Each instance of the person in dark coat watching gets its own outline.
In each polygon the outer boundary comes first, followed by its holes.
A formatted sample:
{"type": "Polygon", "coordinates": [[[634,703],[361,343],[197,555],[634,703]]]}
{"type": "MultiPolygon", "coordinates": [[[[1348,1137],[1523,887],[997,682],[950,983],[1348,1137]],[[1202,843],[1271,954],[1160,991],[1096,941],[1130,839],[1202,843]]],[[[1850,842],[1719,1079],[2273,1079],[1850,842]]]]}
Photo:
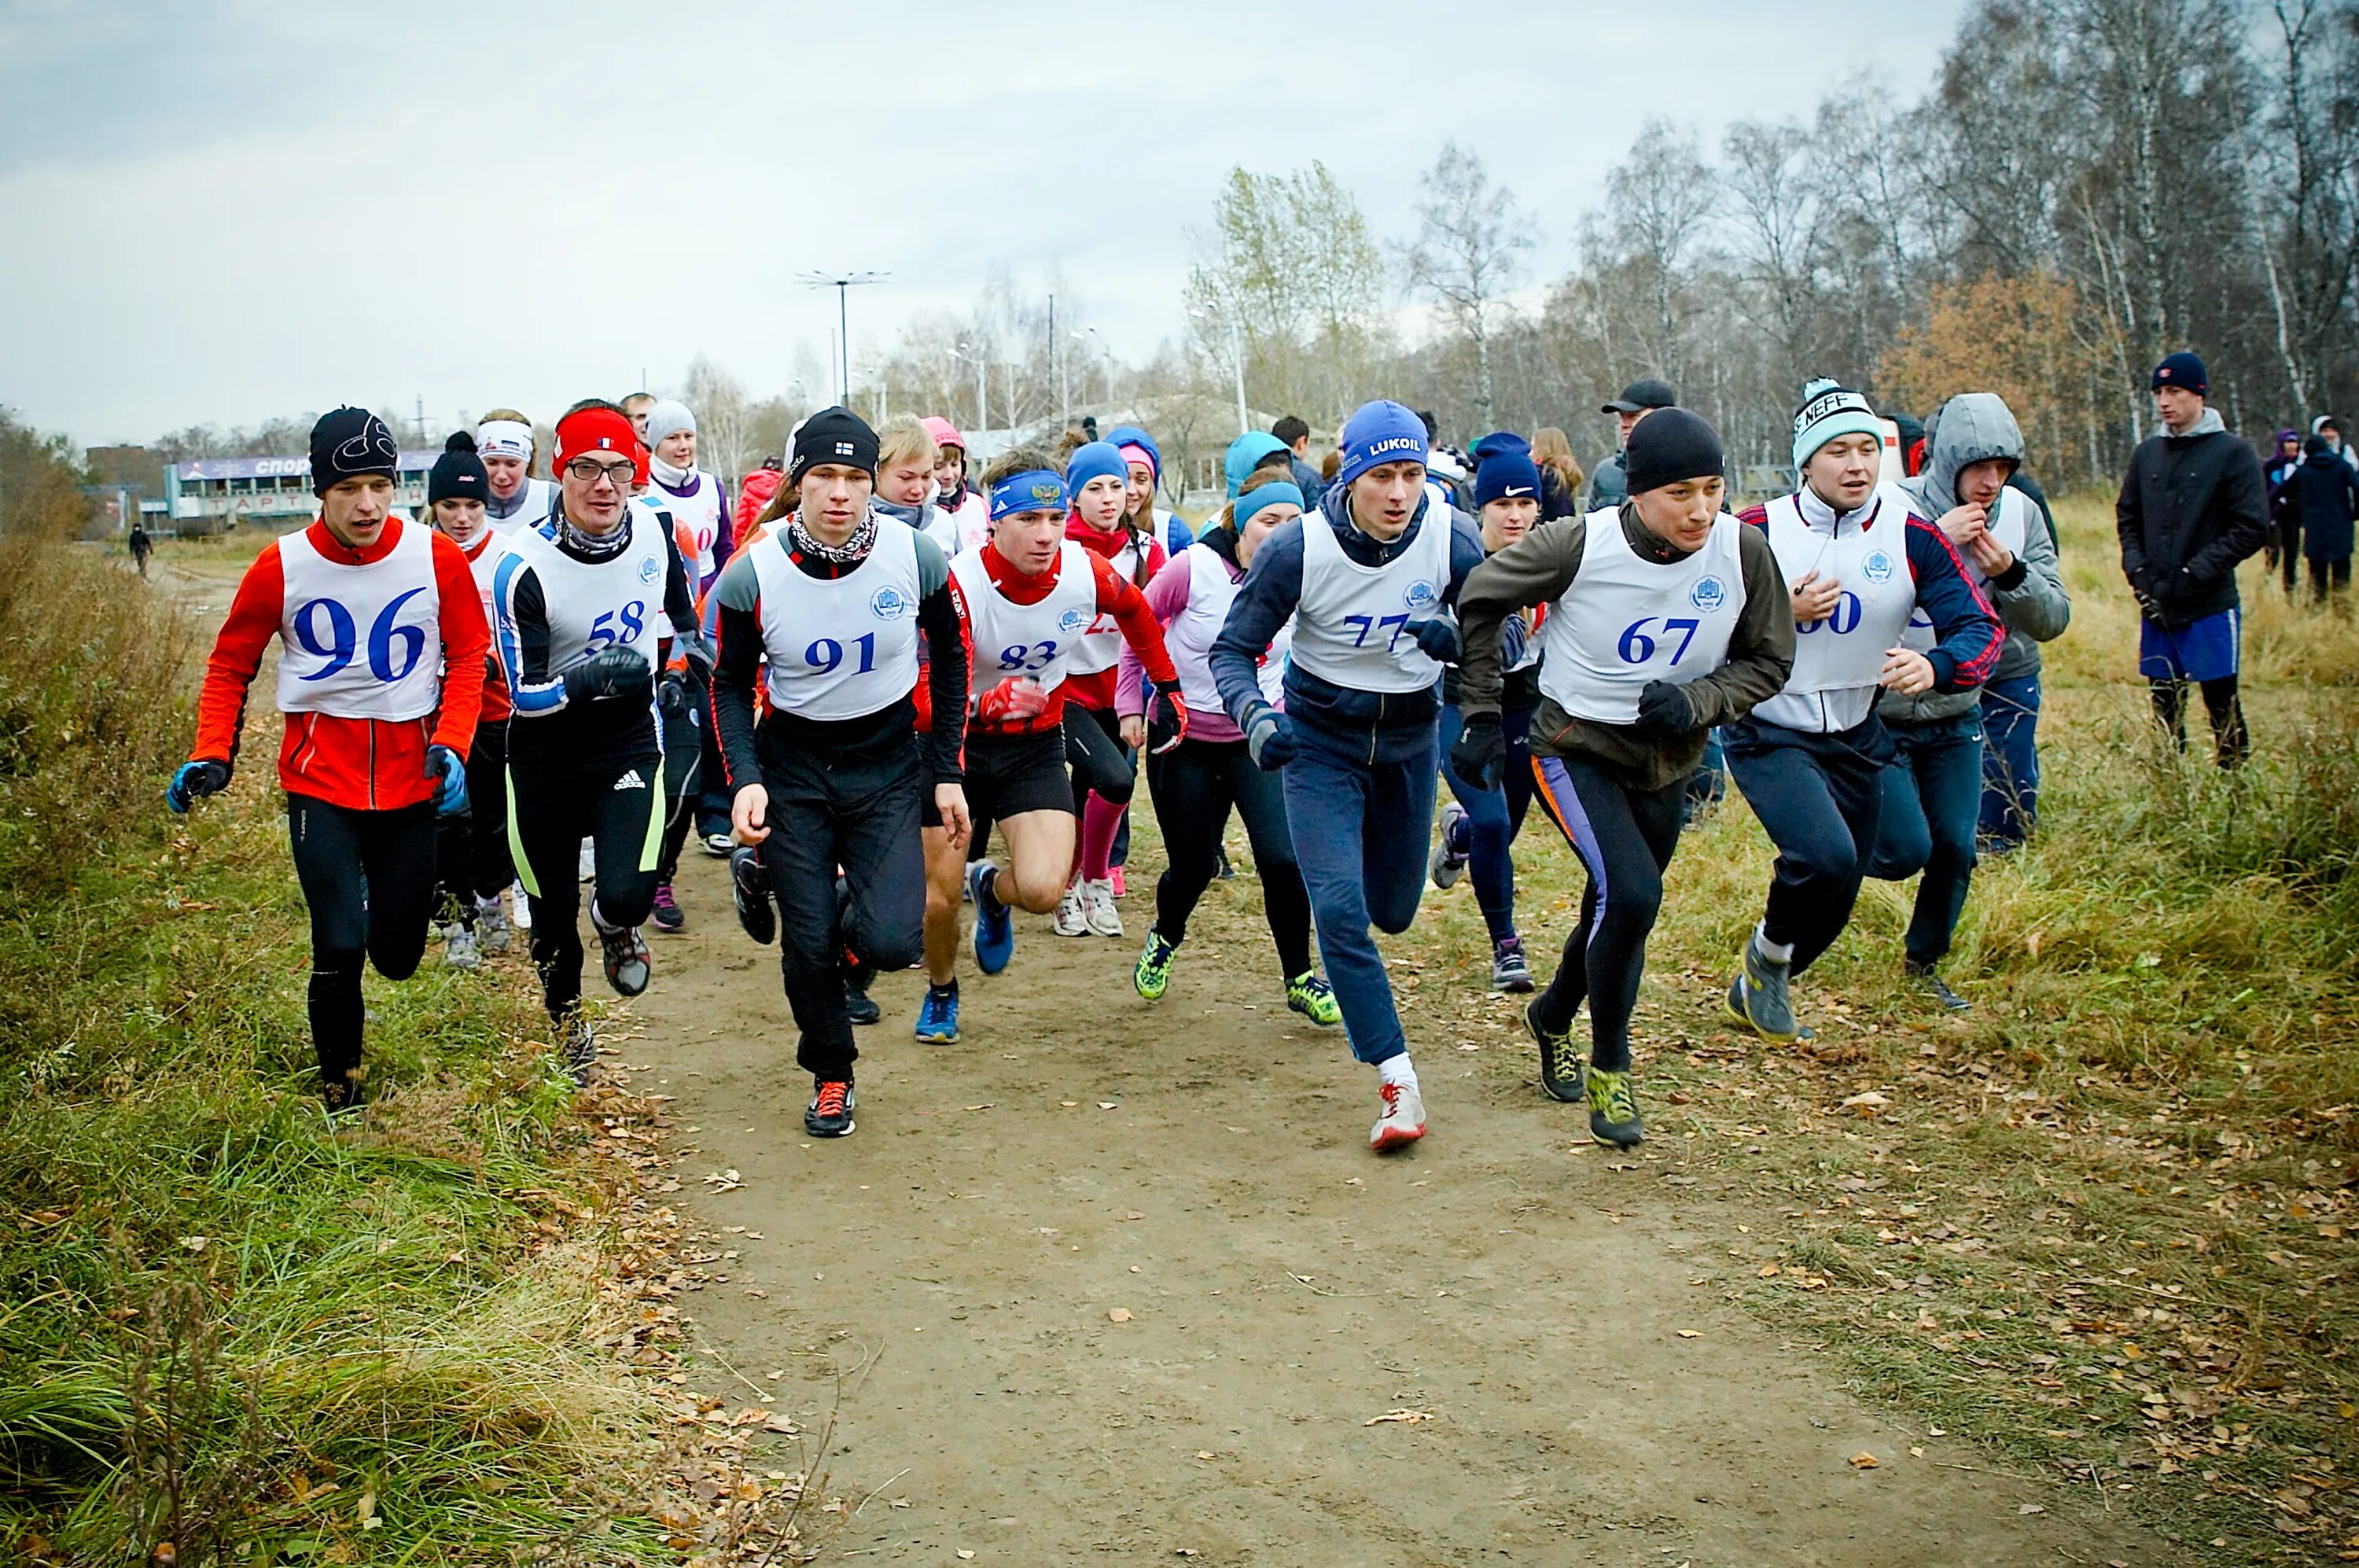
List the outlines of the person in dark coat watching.
{"type": "Polygon", "coordinates": [[[2250,753],[2249,736],[2238,696],[2241,626],[2235,567],[2262,549],[2267,535],[2266,488],[2257,454],[2207,406],[2208,375],[2201,358],[2184,350],[2165,357],[2149,379],[2163,428],[2137,446],[2116,502],[2117,528],[2125,572],[2142,614],[2139,671],[2148,679],[2157,720],[2183,749],[2186,684],[2198,683],[2214,732],[2218,766],[2237,768],[2250,753]]]}
{"type": "Polygon", "coordinates": [[[2313,434],[2303,443],[2304,460],[2278,486],[2277,498],[2285,551],[2285,583],[2289,595],[2295,586],[2295,540],[2308,561],[2313,602],[2323,604],[2332,592],[2349,588],[2354,536],[2354,517],[2359,516],[2359,478],[2323,434],[2313,434]]]}
{"type": "Polygon", "coordinates": [[[2285,590],[2289,597],[2296,589],[2299,572],[2299,512],[2286,506],[2282,487],[2303,462],[2303,437],[2294,430],[2288,429],[2277,431],[2275,451],[2263,467],[2271,529],[2264,552],[2265,565],[2273,572],[2282,567],[2285,590]]]}
{"type": "Polygon", "coordinates": [[[1273,426],[1270,432],[1287,446],[1290,454],[1290,470],[1293,482],[1302,492],[1308,507],[1315,508],[1326,485],[1320,470],[1308,460],[1310,429],[1306,420],[1296,415],[1281,417],[1273,426]]]}

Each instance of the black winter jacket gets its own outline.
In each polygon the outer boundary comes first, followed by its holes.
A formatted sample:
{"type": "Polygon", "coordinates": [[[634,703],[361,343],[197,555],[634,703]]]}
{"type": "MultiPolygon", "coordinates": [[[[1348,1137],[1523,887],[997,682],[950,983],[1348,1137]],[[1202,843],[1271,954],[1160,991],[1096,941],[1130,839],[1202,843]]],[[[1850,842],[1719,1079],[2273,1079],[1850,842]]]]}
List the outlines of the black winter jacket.
{"type": "Polygon", "coordinates": [[[2179,627],[2240,604],[2234,568],[2264,547],[2267,534],[2266,488],[2257,454],[2246,441],[2224,430],[2215,411],[2209,410],[2186,435],[2157,434],[2137,446],[2117,501],[2116,517],[2125,574],[2149,607],[2145,614],[2165,626],[2179,627]]]}
{"type": "Polygon", "coordinates": [[[2280,485],[2280,504],[2299,517],[2303,553],[2310,558],[2330,561],[2346,559],[2354,553],[2354,516],[2359,516],[2359,475],[2332,449],[2310,454],[2280,485]]]}

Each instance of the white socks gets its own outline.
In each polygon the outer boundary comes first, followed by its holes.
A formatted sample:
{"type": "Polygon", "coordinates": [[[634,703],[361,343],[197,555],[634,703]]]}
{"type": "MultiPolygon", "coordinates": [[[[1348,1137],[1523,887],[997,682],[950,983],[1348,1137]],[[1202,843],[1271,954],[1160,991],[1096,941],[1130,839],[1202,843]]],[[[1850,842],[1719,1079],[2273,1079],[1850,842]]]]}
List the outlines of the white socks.
{"type": "Polygon", "coordinates": [[[1418,1087],[1418,1078],[1411,1060],[1405,1051],[1388,1058],[1377,1064],[1382,1083],[1414,1089],[1418,1087]]]}
{"type": "Polygon", "coordinates": [[[1756,927],[1754,941],[1759,952],[1770,961],[1780,964],[1789,963],[1793,953],[1793,944],[1772,942],[1767,937],[1765,921],[1756,927]]]}
{"type": "Polygon", "coordinates": [[[496,894],[488,898],[478,897],[475,903],[479,912],[493,913],[499,911],[501,908],[501,899],[496,894]]]}

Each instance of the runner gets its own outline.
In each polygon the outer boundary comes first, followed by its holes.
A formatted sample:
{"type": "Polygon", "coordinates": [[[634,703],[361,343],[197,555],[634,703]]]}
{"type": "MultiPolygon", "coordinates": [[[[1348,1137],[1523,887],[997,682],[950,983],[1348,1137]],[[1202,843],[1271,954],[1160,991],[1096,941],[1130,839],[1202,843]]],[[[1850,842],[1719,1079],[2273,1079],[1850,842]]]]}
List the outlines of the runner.
{"type": "Polygon", "coordinates": [[[539,527],[548,517],[553,506],[556,487],[550,481],[530,477],[530,468],[538,458],[537,444],[530,420],[516,410],[500,408],[482,417],[475,433],[478,453],[489,477],[489,495],[484,508],[495,530],[504,535],[539,527]]]}
{"type": "MultiPolygon", "coordinates": [[[[1080,638],[1100,615],[1112,615],[1157,690],[1178,693],[1178,681],[1158,626],[1139,592],[1101,558],[1063,536],[1070,511],[1065,483],[1044,452],[1027,447],[1002,455],[984,474],[994,521],[991,541],[951,561],[950,571],[967,618],[972,656],[965,780],[974,840],[982,842],[995,821],[1007,844],[1007,866],[985,859],[968,866],[945,829],[929,831],[926,960],[929,986],[915,1032],[919,1040],[947,1044],[959,1039],[959,1001],[955,975],[961,870],[976,913],[972,942],[976,965],[986,975],[1006,970],[1016,945],[1011,909],[1046,913],[1054,909],[1069,881],[1075,851],[1074,792],[1066,770],[1065,691],[1068,670],[1080,638]]],[[[1175,701],[1146,738],[1151,750],[1168,749],[1185,736],[1186,707],[1175,701]]]]}
{"type": "MultiPolygon", "coordinates": [[[[1288,1007],[1323,1027],[1342,1022],[1341,1009],[1310,960],[1310,909],[1288,828],[1282,788],[1277,777],[1254,765],[1243,736],[1222,706],[1206,660],[1257,549],[1277,528],[1303,515],[1301,492],[1292,482],[1273,480],[1226,506],[1196,542],[1158,571],[1145,596],[1165,633],[1189,715],[1186,738],[1148,769],[1149,789],[1169,862],[1156,888],[1156,918],[1134,972],[1134,986],[1150,1002],[1163,996],[1190,914],[1222,864],[1221,843],[1232,808],[1245,820],[1288,1007]]],[[[1143,734],[1147,710],[1140,659],[1125,650],[1118,702],[1125,729],[1143,734]]],[[[1291,627],[1282,627],[1259,665],[1259,683],[1266,700],[1279,706],[1291,627]]]]}
{"type": "Polygon", "coordinates": [[[278,767],[297,873],[310,915],[312,958],[307,1005],[324,1104],[334,1114],[362,1102],[363,962],[394,981],[409,977],[421,960],[436,902],[436,816],[466,804],[465,757],[475,732],[488,638],[470,568],[458,547],[393,514],[398,452],[389,430],[367,410],[345,407],[321,417],[310,433],[310,471],[321,514],[310,527],[267,544],[243,578],[207,664],[191,758],[175,771],[165,798],[176,814],[228,786],[235,765],[247,692],[272,637],[281,639],[276,697],[286,720],[278,767]]]}
{"type": "MultiPolygon", "coordinates": [[[[656,401],[647,413],[649,484],[643,499],[671,517],[675,535],[700,610],[734,548],[734,526],[726,487],[718,476],[695,466],[698,437],[693,414],[677,400],[656,401]]],[[[678,744],[668,735],[665,748],[676,764],[695,757],[694,770],[676,768],[674,821],[669,821],[653,918],[660,930],[678,932],[685,925],[671,889],[679,851],[692,814],[703,851],[715,858],[725,858],[734,846],[729,829],[731,808],[718,742],[704,716],[709,710],[709,692],[699,688],[677,648],[672,666],[679,684],[673,702],[681,718],[678,744]],[[696,732],[692,749],[685,729],[692,724],[696,732]]]]}
{"type": "Polygon", "coordinates": [[[1745,521],[1762,527],[1788,585],[1798,634],[1792,672],[1783,690],[1723,732],[1728,768],[1779,852],[1763,920],[1747,944],[1726,996],[1730,1012],[1769,1041],[1787,1042],[1802,1036],[1790,1011],[1789,979],[1814,962],[1847,924],[1877,833],[1884,771],[1895,748],[1874,707],[1880,689],[1907,694],[1972,690],[1987,679],[2004,642],[1997,621],[1944,533],[1912,514],[1905,493],[1880,484],[1882,422],[1864,396],[1829,381],[1812,382],[1793,421],[1793,462],[1803,483],[1799,492],[1746,511],[1745,521]],[[1912,615],[1921,607],[1937,640],[1922,652],[1901,644],[1912,615]]]}
{"type": "MultiPolygon", "coordinates": [[[[1933,516],[2006,629],[2006,639],[1989,679],[1981,689],[1911,695],[1887,690],[1876,705],[1898,754],[1884,775],[1880,822],[1866,875],[1897,881],[1923,871],[1904,944],[1905,972],[1942,1007],[1960,1013],[1972,1007],[1935,971],[1950,949],[1973,871],[1985,774],[1985,717],[2000,701],[2027,716],[2008,735],[2019,800],[2027,801],[2038,782],[2033,730],[2038,707],[2039,643],[2061,635],[2069,623],[2071,605],[2061,581],[2055,545],[2035,503],[2006,482],[2022,460],[2024,444],[2017,421],[2002,398],[1987,392],[1950,398],[1934,415],[1924,473],[1900,485],[1918,516],[1933,516]]],[[[1934,648],[1933,629],[1921,613],[1912,617],[1902,641],[1921,654],[1934,648]]]]}
{"type": "Polygon", "coordinates": [[[694,415],[680,402],[661,399],[653,405],[647,417],[650,486],[646,497],[670,514],[695,547],[693,557],[683,557],[693,575],[692,588],[699,597],[710,591],[734,550],[732,513],[725,485],[718,476],[697,466],[698,435],[694,415]]]}
{"type": "MultiPolygon", "coordinates": [[[[1051,929],[1059,935],[1122,937],[1125,931],[1114,898],[1110,858],[1136,786],[1136,749],[1143,736],[1143,719],[1125,725],[1117,713],[1116,689],[1125,635],[1112,615],[1101,614],[1071,653],[1065,687],[1065,728],[1081,831],[1074,874],[1055,912],[1051,929]]],[[[1065,474],[1071,506],[1065,536],[1110,565],[1116,576],[1142,590],[1169,561],[1163,539],[1136,526],[1127,512],[1129,478],[1127,459],[1110,442],[1093,441],[1075,450],[1065,474]]]]}
{"type": "Polygon", "coordinates": [[[749,542],[756,522],[780,488],[784,478],[782,459],[775,454],[763,457],[758,467],[743,477],[733,516],[733,539],[740,549],[749,542]]]}
{"type": "Polygon", "coordinates": [[[934,502],[941,516],[949,519],[950,527],[937,531],[937,539],[952,555],[985,543],[990,534],[987,502],[966,485],[965,439],[947,419],[932,415],[922,421],[936,451],[934,502]]]}
{"type": "MultiPolygon", "coordinates": [[[[741,915],[758,942],[780,935],[783,987],[799,1034],[798,1062],[815,1081],[804,1124],[813,1137],[843,1137],[854,1130],[853,1036],[839,956],[849,947],[871,968],[904,969],[922,956],[926,881],[921,826],[939,828],[955,854],[969,830],[960,761],[969,666],[947,558],[934,540],[870,504],[880,457],[878,435],[849,410],[833,407],[805,420],[795,434],[788,472],[800,496],[800,509],[749,545],[722,578],[712,703],[732,784],[734,831],[751,848],[734,859],[741,915]],[[935,724],[921,743],[912,696],[921,679],[930,683],[935,724]],[[766,693],[766,713],[756,718],[756,686],[766,693]]],[[[931,439],[909,422],[925,447],[919,506],[931,489],[931,439]]]]}
{"type": "MultiPolygon", "coordinates": [[[[1466,727],[1459,702],[1462,674],[1454,666],[1443,670],[1443,706],[1440,739],[1443,751],[1443,777],[1456,800],[1446,803],[1428,869],[1435,887],[1448,889],[1472,865],[1475,895],[1493,944],[1492,990],[1527,994],[1535,984],[1514,920],[1514,868],[1510,851],[1531,800],[1534,781],[1526,736],[1540,698],[1541,640],[1534,635],[1538,611],[1514,613],[1502,629],[1506,673],[1498,712],[1507,758],[1500,780],[1480,787],[1457,770],[1450,758],[1466,727]]],[[[1517,438],[1486,437],[1474,480],[1480,534],[1486,555],[1494,554],[1526,537],[1539,521],[1541,476],[1517,438]]]]}
{"type": "Polygon", "coordinates": [[[579,1081],[595,1061],[595,1039],[580,1007],[582,952],[577,920],[579,845],[592,840],[594,875],[590,911],[610,986],[625,997],[644,993],[651,975],[651,956],[638,928],[652,909],[664,820],[664,757],[655,688],[662,657],[660,620],[710,677],[688,580],[675,540],[629,494],[647,455],[628,420],[614,405],[592,399],[571,410],[557,425],[558,511],[541,528],[513,536],[494,581],[497,647],[514,703],[509,739],[510,830],[533,912],[531,952],[566,1061],[579,1081]]]}
{"type": "Polygon", "coordinates": [[[1341,432],[1342,464],[1318,511],[1277,528],[1261,547],[1208,659],[1221,699],[1259,768],[1282,770],[1287,814],[1322,953],[1355,1058],[1378,1069],[1381,1109],[1370,1143],[1380,1153],[1421,1138],[1427,1124],[1419,1084],[1371,924],[1397,935],[1413,920],[1425,878],[1435,797],[1440,668],[1457,655],[1457,628],[1449,606],[1484,552],[1473,523],[1445,506],[1427,489],[1425,430],[1416,415],[1397,403],[1375,400],[1356,410],[1341,432]],[[1295,624],[1280,711],[1260,690],[1261,659],[1290,617],[1295,624]]]}
{"type": "Polygon", "coordinates": [[[148,575],[148,568],[154,546],[152,538],[145,528],[142,520],[136,517],[131,521],[126,537],[126,547],[135,563],[138,574],[144,581],[148,575]]]}
{"type": "Polygon", "coordinates": [[[937,476],[940,455],[929,428],[915,416],[900,415],[886,420],[875,433],[877,453],[872,508],[931,538],[947,560],[963,548],[955,542],[959,531],[953,516],[937,505],[937,476]]]}
{"type": "MultiPolygon", "coordinates": [[[[1168,557],[1175,559],[1194,541],[1194,531],[1183,517],[1154,505],[1160,478],[1160,448],[1142,427],[1124,424],[1108,432],[1106,440],[1123,454],[1127,473],[1124,528],[1161,539],[1168,557]]],[[[1116,900],[1126,897],[1126,866],[1131,837],[1132,815],[1123,812],[1108,858],[1110,890],[1116,900]]],[[[1219,877],[1232,876],[1223,846],[1219,877]]],[[[1150,779],[1155,764],[1149,763],[1150,779]]]]}
{"type": "Polygon", "coordinates": [[[1504,702],[1512,634],[1523,605],[1547,606],[1535,639],[1544,651],[1529,763],[1543,805],[1589,873],[1580,910],[1554,978],[1524,1013],[1538,1049],[1542,1088],[1561,1102],[1588,1101],[1592,1136],[1606,1145],[1634,1146],[1645,1134],[1631,1086],[1630,1021],[1667,870],[1681,832],[1686,786],[1712,726],[1734,721],[1786,683],[1796,638],[1788,596],[1766,536],[1726,513],[1723,456],[1715,432],[1698,414],[1666,408],[1636,427],[1624,451],[1628,499],[1618,507],[1550,523],[1498,550],[1468,580],[1459,601],[1467,648],[1459,687],[1465,732],[1453,751],[1453,768],[1480,785],[1514,765],[1504,702]],[[1585,1075],[1571,1033],[1583,999],[1589,1002],[1593,1043],[1585,1075]]]}
{"type": "MultiPolygon", "coordinates": [[[[652,393],[643,390],[625,396],[617,406],[622,413],[628,419],[636,434],[643,445],[647,443],[647,432],[648,418],[658,400],[652,393]]],[[[644,474],[639,481],[643,485],[646,482],[644,474]]]]}
{"type": "MultiPolygon", "coordinates": [[[[451,918],[444,928],[446,964],[463,969],[476,968],[483,953],[506,953],[512,936],[500,898],[516,875],[507,838],[506,775],[508,693],[495,657],[487,648],[482,704],[466,763],[467,805],[463,811],[439,818],[437,852],[443,892],[451,918]]],[[[492,580],[498,562],[506,554],[505,539],[490,526],[484,508],[490,482],[471,434],[463,430],[451,434],[428,477],[428,523],[465,556],[489,626],[492,580]]]]}

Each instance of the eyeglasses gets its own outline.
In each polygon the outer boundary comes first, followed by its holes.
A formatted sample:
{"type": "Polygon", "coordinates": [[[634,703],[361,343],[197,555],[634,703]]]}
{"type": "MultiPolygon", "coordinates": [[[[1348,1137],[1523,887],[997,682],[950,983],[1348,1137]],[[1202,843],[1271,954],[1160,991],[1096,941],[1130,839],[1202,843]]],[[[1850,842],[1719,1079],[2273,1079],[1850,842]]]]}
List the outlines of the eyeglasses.
{"type": "Polygon", "coordinates": [[[585,457],[573,460],[566,466],[569,475],[581,483],[593,485],[603,478],[611,478],[618,486],[626,485],[636,465],[628,462],[608,464],[585,457]]]}

